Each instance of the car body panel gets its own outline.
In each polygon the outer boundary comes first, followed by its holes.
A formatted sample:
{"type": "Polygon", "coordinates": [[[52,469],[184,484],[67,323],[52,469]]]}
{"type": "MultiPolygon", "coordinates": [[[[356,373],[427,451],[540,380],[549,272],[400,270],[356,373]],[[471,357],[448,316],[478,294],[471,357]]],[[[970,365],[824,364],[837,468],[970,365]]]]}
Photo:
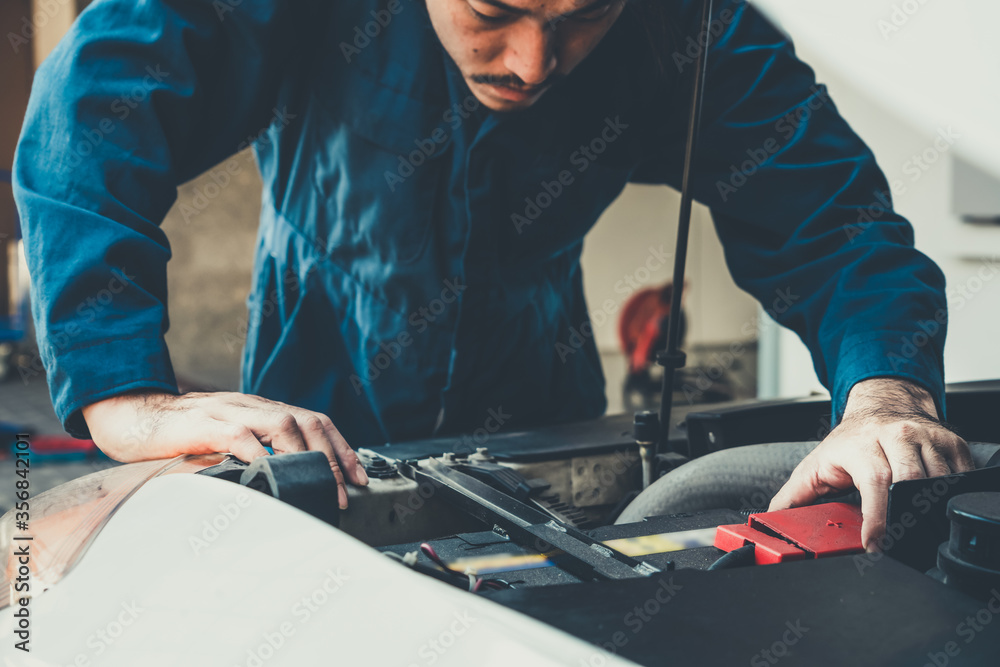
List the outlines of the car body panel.
{"type": "MultiPolygon", "coordinates": [[[[489,601],[411,571],[337,529],[264,494],[228,482],[199,475],[172,475],[149,480],[112,516],[76,567],[60,583],[31,600],[31,659],[58,665],[242,665],[248,667],[313,664],[446,665],[589,665],[593,659],[609,666],[634,664],[489,601]]],[[[9,656],[16,640],[11,608],[0,611],[0,643],[9,656]]],[[[10,664],[24,664],[19,654],[10,664]]]]}

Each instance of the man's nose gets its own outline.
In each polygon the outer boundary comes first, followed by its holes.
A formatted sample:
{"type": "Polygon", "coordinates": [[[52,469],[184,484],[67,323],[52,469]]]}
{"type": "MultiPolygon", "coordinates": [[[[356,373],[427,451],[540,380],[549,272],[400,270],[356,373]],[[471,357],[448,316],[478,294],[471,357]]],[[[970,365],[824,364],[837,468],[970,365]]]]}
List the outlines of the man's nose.
{"type": "Polygon", "coordinates": [[[528,86],[535,86],[541,84],[550,76],[557,66],[557,60],[554,47],[554,35],[548,22],[520,21],[508,42],[504,58],[504,64],[509,71],[517,76],[528,86]]]}

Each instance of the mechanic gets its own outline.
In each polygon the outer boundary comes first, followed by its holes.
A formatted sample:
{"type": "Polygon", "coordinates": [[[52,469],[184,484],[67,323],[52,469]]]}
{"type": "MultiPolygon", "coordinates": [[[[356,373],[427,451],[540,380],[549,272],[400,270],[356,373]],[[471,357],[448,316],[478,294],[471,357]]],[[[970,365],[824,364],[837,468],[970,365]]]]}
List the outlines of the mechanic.
{"type": "MultiPolygon", "coordinates": [[[[96,0],[38,71],[16,159],[16,193],[32,277],[33,312],[55,409],[70,434],[93,439],[112,459],[131,461],[227,450],[246,461],[273,451],[321,450],[329,456],[346,507],[346,483],[368,483],[351,447],[476,429],[500,412],[518,427],[599,417],[606,407],[602,369],[592,335],[562,356],[554,350],[589,325],[579,263],[584,235],[628,182],[679,185],[691,72],[700,53],[698,4],[692,0],[188,0],[96,0]],[[178,393],[166,346],[168,240],[158,226],[175,200],[177,187],[245,146],[250,136],[265,185],[240,393],[178,393]],[[79,304],[125,275],[126,285],[101,312],[84,315],[79,304]]],[[[837,426],[780,490],[771,507],[802,505],[832,490],[857,487],[863,497],[866,545],[882,533],[889,482],[965,470],[973,465],[964,441],[942,425],[945,281],[938,267],[914,248],[912,227],[891,209],[888,184],[871,154],[785,39],[742,0],[716,2],[694,192],[710,208],[735,281],[768,306],[783,296],[780,322],[796,331],[810,348],[818,376],[831,390],[837,426]],[[904,346],[929,321],[939,325],[920,345],[904,346]]]]}

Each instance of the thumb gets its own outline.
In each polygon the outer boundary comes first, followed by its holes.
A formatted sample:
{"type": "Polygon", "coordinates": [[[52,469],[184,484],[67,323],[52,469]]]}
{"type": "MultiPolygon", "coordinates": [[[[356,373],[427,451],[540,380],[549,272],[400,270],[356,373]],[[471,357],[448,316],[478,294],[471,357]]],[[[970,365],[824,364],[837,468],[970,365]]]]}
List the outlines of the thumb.
{"type": "Polygon", "coordinates": [[[823,480],[817,469],[817,465],[808,459],[804,459],[796,468],[791,476],[772,499],[769,505],[769,511],[792,508],[811,504],[832,490],[832,486],[823,480]]]}

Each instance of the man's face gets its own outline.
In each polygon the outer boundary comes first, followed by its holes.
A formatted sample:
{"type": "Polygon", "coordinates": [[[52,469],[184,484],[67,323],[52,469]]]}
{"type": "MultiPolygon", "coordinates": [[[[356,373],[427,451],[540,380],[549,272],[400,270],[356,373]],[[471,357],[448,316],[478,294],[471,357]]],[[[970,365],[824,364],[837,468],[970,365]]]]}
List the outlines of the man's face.
{"type": "Polygon", "coordinates": [[[434,29],[444,47],[457,65],[470,89],[483,105],[497,111],[513,111],[526,108],[535,103],[554,81],[570,73],[597,45],[621,13],[625,0],[425,0],[434,29]]]}

